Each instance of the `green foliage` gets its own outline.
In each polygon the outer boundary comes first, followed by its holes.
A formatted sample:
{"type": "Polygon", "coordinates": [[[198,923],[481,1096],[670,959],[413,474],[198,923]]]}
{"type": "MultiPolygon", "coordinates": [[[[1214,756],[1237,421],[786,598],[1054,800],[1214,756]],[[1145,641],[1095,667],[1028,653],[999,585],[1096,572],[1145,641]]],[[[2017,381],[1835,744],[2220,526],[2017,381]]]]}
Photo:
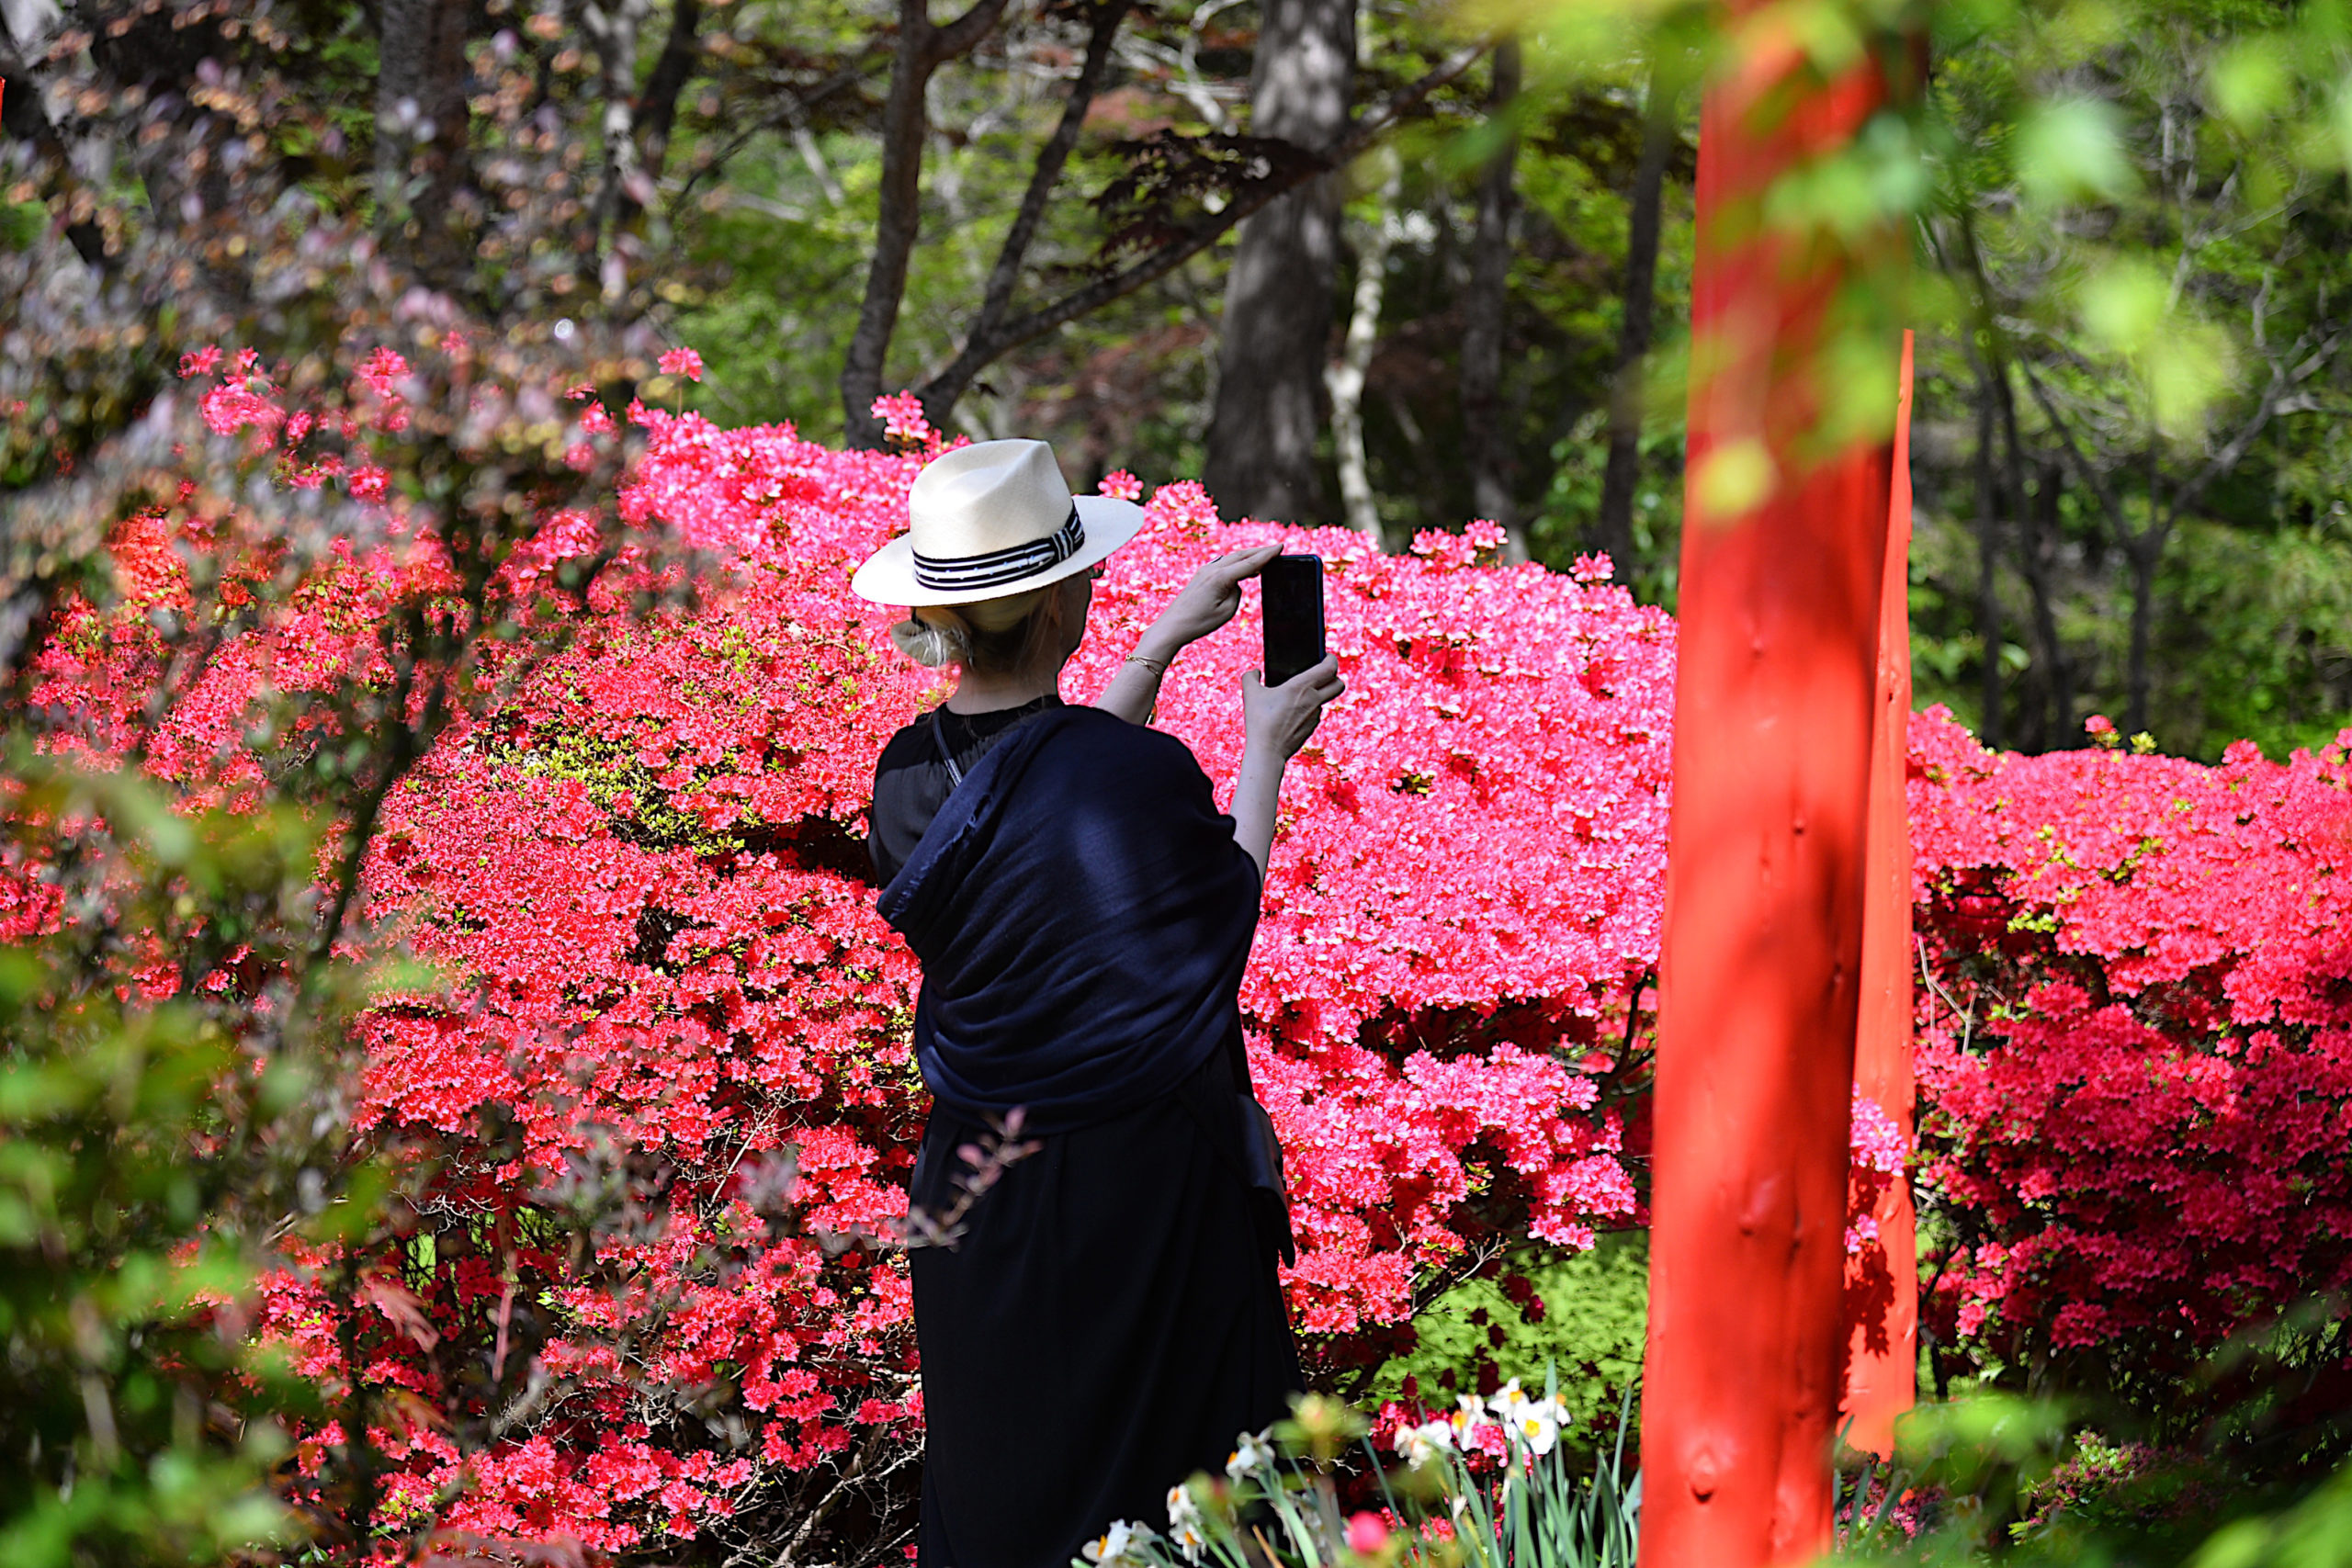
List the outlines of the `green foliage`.
{"type": "Polygon", "coordinates": [[[1500,1276],[1474,1278],[1450,1290],[1413,1319],[1416,1348],[1384,1364],[1371,1387],[1374,1402],[1402,1398],[1409,1377],[1420,1400],[1435,1408],[1450,1408],[1454,1395],[1478,1393],[1482,1379],[1491,1386],[1502,1367],[1554,1367],[1558,1394],[1570,1410],[1569,1430],[1589,1442],[1604,1438],[1615,1424],[1625,1394],[1638,1383],[1645,1347],[1647,1280],[1647,1232],[1602,1233],[1589,1252],[1533,1248],[1511,1260],[1500,1276]],[[1528,1281],[1530,1303],[1522,1306],[1505,1287],[1511,1273],[1528,1281]]]}
{"type": "MultiPolygon", "coordinates": [[[[16,810],[37,821],[106,821],[109,837],[75,836],[79,855],[112,854],[105,885],[125,940],[183,930],[192,908],[209,917],[187,945],[130,981],[74,926],[0,951],[0,1405],[7,1411],[7,1461],[0,1464],[0,1559],[16,1567],[209,1562],[282,1535],[287,1521],[266,1480],[288,1446],[277,1415],[315,1409],[316,1390],[255,1349],[247,1334],[256,1275],[290,1223],[323,1244],[379,1185],[372,1170],[351,1160],[335,1105],[339,1023],[365,1002],[369,979],[356,964],[331,961],[276,995],[300,1021],[284,1031],[256,1030],[236,1000],[182,984],[233,945],[259,970],[295,964],[309,926],[286,918],[307,907],[317,835],[292,812],[177,814],[162,790],[130,773],[85,773],[19,751],[11,760],[16,810]]],[[[20,828],[14,848],[56,850],[20,828]]]]}

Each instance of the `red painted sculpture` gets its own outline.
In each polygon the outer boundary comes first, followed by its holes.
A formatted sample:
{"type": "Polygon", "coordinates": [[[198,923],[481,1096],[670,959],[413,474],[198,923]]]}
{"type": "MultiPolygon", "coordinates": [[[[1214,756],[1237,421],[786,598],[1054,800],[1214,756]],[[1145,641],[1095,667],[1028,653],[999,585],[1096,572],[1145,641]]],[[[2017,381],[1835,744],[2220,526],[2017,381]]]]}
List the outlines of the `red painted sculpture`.
{"type": "MultiPolygon", "coordinates": [[[[1877,1106],[1898,1153],[1911,1145],[1915,1092],[1912,1053],[1916,962],[1912,922],[1912,847],[1905,797],[1911,691],[1907,615],[1907,567],[1911,503],[1908,460],[1912,344],[1905,334],[1883,581],[1876,710],[1869,788],[1866,885],[1853,1086],[1860,1100],[1877,1106]]],[[[1871,1174],[1871,1207],[1848,1239],[1846,1282],[1847,1360],[1843,1412],[1852,1422],[1846,1439],[1852,1448],[1884,1457],[1893,1453],[1894,1424],[1916,1398],[1917,1294],[1914,1215],[1907,1175],[1900,1168],[1871,1174]]]]}
{"type": "Polygon", "coordinates": [[[1815,361],[1839,288],[1887,259],[1815,236],[1804,243],[1761,222],[1760,195],[1793,164],[1839,149],[1885,98],[1885,77],[1867,63],[1820,89],[1792,40],[1756,37],[1752,6],[1735,73],[1710,92],[1702,113],[1688,484],[1681,563],[1679,658],[1655,1122],[1651,1300],[1642,1447],[1645,1484],[1641,1559],[1648,1568],[1738,1568],[1807,1561],[1829,1543],[1830,1451],[1839,1418],[1849,1134],[1864,904],[1867,802],[1875,710],[1891,458],[1875,442],[1829,455],[1818,449],[1835,394],[1815,361]]]}

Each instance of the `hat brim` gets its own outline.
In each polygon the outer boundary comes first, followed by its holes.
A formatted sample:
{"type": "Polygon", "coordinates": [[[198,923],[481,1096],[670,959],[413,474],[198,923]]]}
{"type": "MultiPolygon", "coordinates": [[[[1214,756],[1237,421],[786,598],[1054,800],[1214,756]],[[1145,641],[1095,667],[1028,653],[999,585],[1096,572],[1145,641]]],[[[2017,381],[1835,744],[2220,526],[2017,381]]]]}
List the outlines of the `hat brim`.
{"type": "Polygon", "coordinates": [[[857,569],[851,584],[854,593],[876,604],[898,606],[936,606],[975,603],[1023,593],[1052,584],[1102,562],[1142,530],[1146,514],[1141,505],[1101,495],[1074,497],[1084,534],[1084,543],[1074,555],[1026,577],[978,592],[929,589],[916,581],[911,537],[905,534],[885,545],[857,569]]]}

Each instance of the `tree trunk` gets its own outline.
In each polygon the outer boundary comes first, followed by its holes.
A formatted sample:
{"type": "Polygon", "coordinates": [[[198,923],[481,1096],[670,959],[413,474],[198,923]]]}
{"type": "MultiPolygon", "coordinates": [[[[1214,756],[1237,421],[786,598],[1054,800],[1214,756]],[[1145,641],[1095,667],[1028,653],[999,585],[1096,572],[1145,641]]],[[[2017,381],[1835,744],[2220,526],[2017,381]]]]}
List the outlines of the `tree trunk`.
{"type": "MultiPolygon", "coordinates": [[[[1459,391],[1475,513],[1503,527],[1507,536],[1507,558],[1517,562],[1529,558],[1523,527],[1517,514],[1510,481],[1512,445],[1499,395],[1515,197],[1514,181],[1519,136],[1512,125],[1493,153],[1481,177],[1469,286],[1466,291],[1459,391]]],[[[1521,70],[1520,45],[1508,38],[1495,48],[1488,121],[1508,120],[1520,88],[1521,70]]]]}
{"type": "Polygon", "coordinates": [[[2149,728],[2152,677],[2150,655],[2158,570],[2169,529],[2160,525],[2124,538],[2124,549],[2131,570],[2132,598],[2127,671],[2126,734],[2136,735],[2149,728]]]}
{"type": "Polygon", "coordinates": [[[681,93],[691,79],[699,53],[700,0],[674,0],[667,37],[641,91],[636,74],[644,25],[652,13],[650,0],[590,0],[582,12],[583,24],[596,45],[604,79],[603,130],[606,164],[597,203],[600,236],[617,247],[653,197],[654,185],[665,164],[681,93]]]}
{"type": "Polygon", "coordinates": [[[1108,69],[1117,34],[1130,8],[1130,0],[1099,0],[1091,17],[1088,43],[1077,78],[1071,84],[1060,120],[1035,160],[1029,183],[983,288],[981,303],[956,360],[920,389],[926,419],[935,429],[947,429],[956,403],[992,355],[989,344],[1007,319],[1023,265],[1108,69]]]}
{"type": "MultiPolygon", "coordinates": [[[[1370,148],[1437,90],[1460,78],[1487,51],[1484,41],[1463,46],[1413,81],[1395,89],[1379,107],[1355,119],[1344,137],[1317,160],[1283,170],[1244,187],[1216,211],[1195,214],[1128,265],[1096,275],[1048,302],[1011,316],[1001,315],[977,322],[953,362],[918,389],[927,412],[950,409],[981,370],[1013,350],[1163,277],[1310,178],[1315,169],[1342,167],[1370,148]]],[[[1125,7],[1122,0],[1099,0],[1097,17],[1125,7]]],[[[1074,98],[1069,109],[1083,123],[1083,106],[1074,98]]],[[[933,426],[943,425],[943,415],[932,415],[933,426]]]]}
{"type": "MultiPolygon", "coordinates": [[[[586,0],[579,16],[598,53],[604,100],[599,119],[605,163],[594,205],[598,250],[616,239],[627,213],[651,197],[650,184],[643,173],[639,155],[636,70],[643,25],[651,9],[648,0],[586,0]]],[[[605,294],[608,304],[616,301],[620,285],[619,268],[606,273],[605,294]]]]}
{"type": "Polygon", "coordinates": [[[2075,697],[2071,669],[2055,621],[2055,581],[2061,519],[2062,470],[2055,462],[2037,462],[2031,494],[2025,493],[2021,479],[2012,476],[2018,487],[2013,493],[2024,524],[2024,559],[2038,645],[2046,671],[2047,707],[2040,739],[2041,750],[2063,750],[2076,743],[2075,697]]]}
{"type": "Polygon", "coordinates": [[[466,271],[470,247],[459,223],[459,195],[468,182],[467,26],[472,8],[465,0],[380,0],[376,186],[379,225],[391,253],[405,256],[429,282],[446,288],[466,271]]]}
{"type": "Polygon", "coordinates": [[[920,231],[921,169],[927,128],[926,101],[928,82],[943,63],[969,51],[997,24],[1007,0],[978,0],[956,21],[940,28],[929,21],[928,0],[900,0],[898,45],[881,124],[882,151],[875,248],[859,315],[840,379],[847,436],[853,446],[877,446],[883,439],[882,423],[872,414],[872,404],[882,393],[886,359],[903,299],[911,252],[920,231]]]}
{"type": "MultiPolygon", "coordinates": [[[[1322,421],[1318,405],[1330,323],[1340,214],[1339,176],[1326,174],[1269,205],[1244,222],[1227,285],[1221,334],[1218,386],[1207,438],[1204,482],[1225,514],[1311,522],[1322,506],[1314,457],[1322,421]]],[[[1347,133],[1355,47],[1354,0],[1265,0],[1252,76],[1251,134],[1284,140],[1319,154],[1347,133]]]]}
{"type": "Polygon", "coordinates": [[[1995,476],[1996,408],[1987,371],[1971,355],[1977,376],[1977,446],[1973,463],[1978,556],[1976,620],[1983,657],[1980,682],[1979,740],[1989,749],[2000,749],[2003,694],[2000,663],[2004,639],[1996,578],[2000,540],[1998,492],[1995,476]]]}
{"type": "Polygon", "coordinates": [[[673,130],[678,99],[693,74],[700,51],[698,29],[702,13],[700,0],[674,0],[671,29],[662,51],[648,79],[639,112],[641,164],[649,177],[658,178],[664,167],[673,130]]]}
{"type": "Polygon", "coordinates": [[[2030,494],[2025,478],[2026,459],[2018,431],[2008,363],[1996,355],[1990,362],[1991,383],[2001,426],[2005,498],[2020,525],[2019,564],[2029,589],[2037,656],[2043,680],[2045,701],[2037,750],[2051,750],[2071,745],[2075,702],[2071,671],[2055,622],[2053,581],[2058,551],[2059,476],[2053,464],[2036,464],[2035,483],[2030,494]]]}
{"type": "Polygon", "coordinates": [[[1369,479],[1363,433],[1362,400],[1367,371],[1376,342],[1385,290],[1385,272],[1392,243],[1389,224],[1401,186],[1401,161],[1392,147],[1384,147],[1375,154],[1382,175],[1374,217],[1357,250],[1357,272],[1351,315],[1340,356],[1326,372],[1338,474],[1348,525],[1365,536],[1376,548],[1385,547],[1385,539],[1369,479]]]}
{"type": "Polygon", "coordinates": [[[845,358],[841,382],[846,433],[852,446],[871,446],[881,441],[881,423],[872,414],[872,404],[881,394],[885,358],[901,306],[911,251],[920,228],[921,163],[926,130],[925,92],[929,77],[927,0],[901,0],[897,55],[881,118],[881,161],[875,249],[857,323],[845,358]]]}
{"type": "Polygon", "coordinates": [[[1609,443],[1595,533],[1595,547],[1612,558],[1620,582],[1629,580],[1633,552],[1632,509],[1639,477],[1639,443],[1645,406],[1644,366],[1654,338],[1656,274],[1665,169],[1678,131],[1674,85],[1662,61],[1652,61],[1642,148],[1631,195],[1622,320],[1609,407],[1609,443]]]}

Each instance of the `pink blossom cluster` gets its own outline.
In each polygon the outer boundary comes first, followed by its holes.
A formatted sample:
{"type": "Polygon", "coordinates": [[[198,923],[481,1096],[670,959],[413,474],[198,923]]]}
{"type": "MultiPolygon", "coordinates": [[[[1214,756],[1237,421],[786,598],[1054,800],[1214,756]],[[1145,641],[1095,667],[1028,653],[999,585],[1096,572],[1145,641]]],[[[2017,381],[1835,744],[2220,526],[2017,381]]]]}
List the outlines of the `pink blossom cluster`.
{"type": "MultiPolygon", "coordinates": [[[[449,985],[385,1000],[364,1021],[370,1134],[426,1160],[414,1235],[368,1266],[355,1370],[325,1259],[292,1255],[266,1305],[305,1374],[379,1388],[391,1505],[486,1537],[573,1536],[616,1551],[707,1529],[773,1487],[921,1421],[903,1260],[843,1243],[896,1217],[926,1103],[907,1047],[916,967],[876,914],[862,840],[874,757],[942,685],[890,651],[888,611],[846,593],[853,565],[904,525],[905,491],[939,440],[911,406],[892,407],[901,451],[846,454],[799,440],[788,425],[741,430],[632,407],[646,451],[616,502],[622,517],[709,552],[699,606],[642,621],[600,604],[501,710],[455,728],[388,801],[367,863],[365,916],[436,964],[449,985]],[[484,1391],[447,1368],[528,1364],[550,1389],[528,1423],[471,1452],[456,1440],[484,1391]],[[544,1221],[599,1184],[622,1193],[631,1221],[581,1258],[544,1221]],[[680,1413],[723,1387],[732,1436],[680,1413]]],[[[1222,524],[1197,484],[1153,491],[1145,535],[1114,558],[1067,694],[1091,696],[1176,587],[1218,551],[1276,536],[1330,560],[1333,643],[1356,689],[1295,766],[1246,1005],[1255,1073],[1289,1145],[1303,1255],[1288,1282],[1303,1325],[1330,1339],[1405,1316],[1415,1275],[1503,1227],[1574,1244],[1639,1218],[1617,1117],[1594,1089],[1657,942],[1673,628],[1602,580],[1493,566],[1494,532],[1429,536],[1403,558],[1372,555],[1355,536],[1222,524]]],[[[373,671],[379,604],[447,569],[429,532],[386,502],[382,529],[226,647],[150,757],[194,799],[234,799],[255,777],[241,744],[246,699],[259,684],[317,684],[373,671]]],[[[117,539],[129,599],[69,620],[42,698],[84,703],[95,748],[119,747],[154,651],[145,612],[184,600],[190,525],[136,518],[117,539]]],[[[1159,715],[1226,781],[1238,763],[1240,673],[1257,661],[1254,611],[1178,662],[1159,715]]],[[[208,413],[294,483],[313,430],[252,363],[213,361],[208,413]]],[[[396,438],[404,366],[371,360],[336,434],[345,483],[373,440],[396,438]]],[[[508,569],[518,590],[581,542],[576,520],[552,514],[508,569]]],[[[589,396],[567,441],[611,440],[612,420],[589,396]]]]}
{"type": "Polygon", "coordinates": [[[1945,1332],[1981,1340],[2012,1361],[2040,1351],[2128,1354],[2146,1367],[2172,1366],[2299,1295],[2352,1283],[2352,851],[2351,737],[2278,763],[2241,741],[2217,768],[2167,757],[2092,749],[2030,757],[1988,753],[1939,709],[1914,721],[1909,792],[1918,858],[1916,889],[1929,983],[1921,987],[1919,1046],[1925,1201],[1941,1212],[1955,1240],[1922,1268],[1939,1287],[1928,1308],[1945,1332]]]}

